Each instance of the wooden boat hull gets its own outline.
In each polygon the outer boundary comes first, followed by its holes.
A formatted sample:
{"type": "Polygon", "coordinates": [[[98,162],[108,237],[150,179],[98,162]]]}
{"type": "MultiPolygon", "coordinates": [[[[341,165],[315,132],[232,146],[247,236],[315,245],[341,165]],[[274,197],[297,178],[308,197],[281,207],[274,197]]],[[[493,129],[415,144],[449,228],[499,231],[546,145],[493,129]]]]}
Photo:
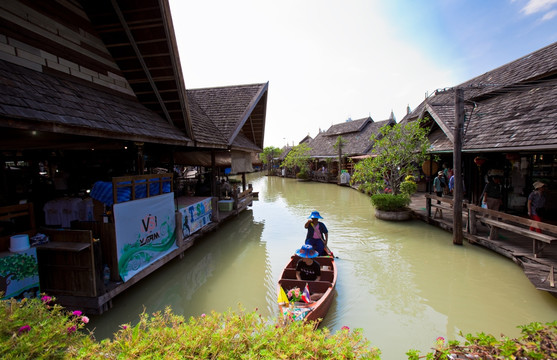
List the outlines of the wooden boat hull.
{"type": "Polygon", "coordinates": [[[327,256],[314,258],[321,266],[321,280],[317,281],[297,280],[295,268],[300,256],[293,255],[284,269],[278,282],[277,288],[277,292],[280,293],[281,286],[286,293],[292,288],[297,287],[303,291],[307,282],[310,294],[323,294],[320,298],[308,304],[304,303],[286,304],[279,304],[281,316],[293,309],[305,313],[304,321],[315,321],[315,328],[326,315],[334,298],[334,289],[336,285],[337,275],[336,265],[333,257],[327,256]]]}

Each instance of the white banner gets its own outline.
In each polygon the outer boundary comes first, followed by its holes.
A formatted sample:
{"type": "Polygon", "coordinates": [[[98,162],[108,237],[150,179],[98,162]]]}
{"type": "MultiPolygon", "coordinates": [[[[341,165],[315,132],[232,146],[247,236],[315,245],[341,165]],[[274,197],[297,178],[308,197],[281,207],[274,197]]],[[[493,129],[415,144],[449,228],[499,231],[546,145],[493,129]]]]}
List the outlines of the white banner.
{"type": "Polygon", "coordinates": [[[212,208],[211,202],[211,198],[208,198],[196,203],[179,209],[182,215],[182,227],[183,237],[185,238],[189,236],[211,222],[212,208]]]}
{"type": "Polygon", "coordinates": [[[125,282],[159,258],[177,249],[175,233],[176,226],[175,219],[174,194],[169,193],[148,198],[120,203],[114,205],[114,213],[119,273],[123,281],[125,282]]]}

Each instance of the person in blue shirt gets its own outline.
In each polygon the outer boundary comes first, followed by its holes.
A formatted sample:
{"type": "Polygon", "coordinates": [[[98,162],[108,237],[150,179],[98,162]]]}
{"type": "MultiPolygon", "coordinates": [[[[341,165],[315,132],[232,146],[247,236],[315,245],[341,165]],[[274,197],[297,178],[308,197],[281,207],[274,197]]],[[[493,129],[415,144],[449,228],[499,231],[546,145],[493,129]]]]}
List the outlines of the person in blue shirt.
{"type": "Polygon", "coordinates": [[[320,222],[319,223],[319,219],[323,219],[320,215],[318,211],[313,211],[308,218],[308,220],[304,226],[308,231],[307,232],[305,243],[312,246],[314,250],[318,252],[319,256],[324,256],[328,255],[327,249],[328,237],[328,230],[324,223],[320,222]]]}

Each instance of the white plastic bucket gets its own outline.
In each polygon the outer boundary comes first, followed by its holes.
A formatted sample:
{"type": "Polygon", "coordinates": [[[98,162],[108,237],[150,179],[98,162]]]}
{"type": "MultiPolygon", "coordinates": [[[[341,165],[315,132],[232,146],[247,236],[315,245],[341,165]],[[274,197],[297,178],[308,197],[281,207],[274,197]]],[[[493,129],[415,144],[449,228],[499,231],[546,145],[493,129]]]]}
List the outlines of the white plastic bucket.
{"type": "Polygon", "coordinates": [[[10,249],[9,247],[10,252],[19,252],[24,251],[30,248],[29,237],[27,234],[18,234],[20,235],[15,235],[10,237],[10,249]]]}

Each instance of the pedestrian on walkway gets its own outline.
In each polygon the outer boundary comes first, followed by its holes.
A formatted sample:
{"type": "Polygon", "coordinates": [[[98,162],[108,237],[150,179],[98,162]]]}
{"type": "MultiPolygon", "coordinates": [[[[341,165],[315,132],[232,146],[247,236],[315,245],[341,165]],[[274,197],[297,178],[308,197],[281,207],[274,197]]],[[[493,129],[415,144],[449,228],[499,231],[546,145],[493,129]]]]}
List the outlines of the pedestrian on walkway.
{"type": "Polygon", "coordinates": [[[501,177],[497,175],[495,176],[491,176],[484,190],[483,194],[483,202],[486,203],[488,209],[498,211],[502,203],[502,194],[501,177]]]}
{"type": "MultiPolygon", "coordinates": [[[[545,198],[544,194],[546,186],[543,182],[537,181],[533,183],[534,189],[528,197],[527,208],[528,206],[528,214],[531,219],[537,221],[542,221],[540,214],[540,210],[544,207],[545,203],[545,198]]],[[[529,230],[534,231],[541,233],[541,229],[530,226],[529,230]]]]}

